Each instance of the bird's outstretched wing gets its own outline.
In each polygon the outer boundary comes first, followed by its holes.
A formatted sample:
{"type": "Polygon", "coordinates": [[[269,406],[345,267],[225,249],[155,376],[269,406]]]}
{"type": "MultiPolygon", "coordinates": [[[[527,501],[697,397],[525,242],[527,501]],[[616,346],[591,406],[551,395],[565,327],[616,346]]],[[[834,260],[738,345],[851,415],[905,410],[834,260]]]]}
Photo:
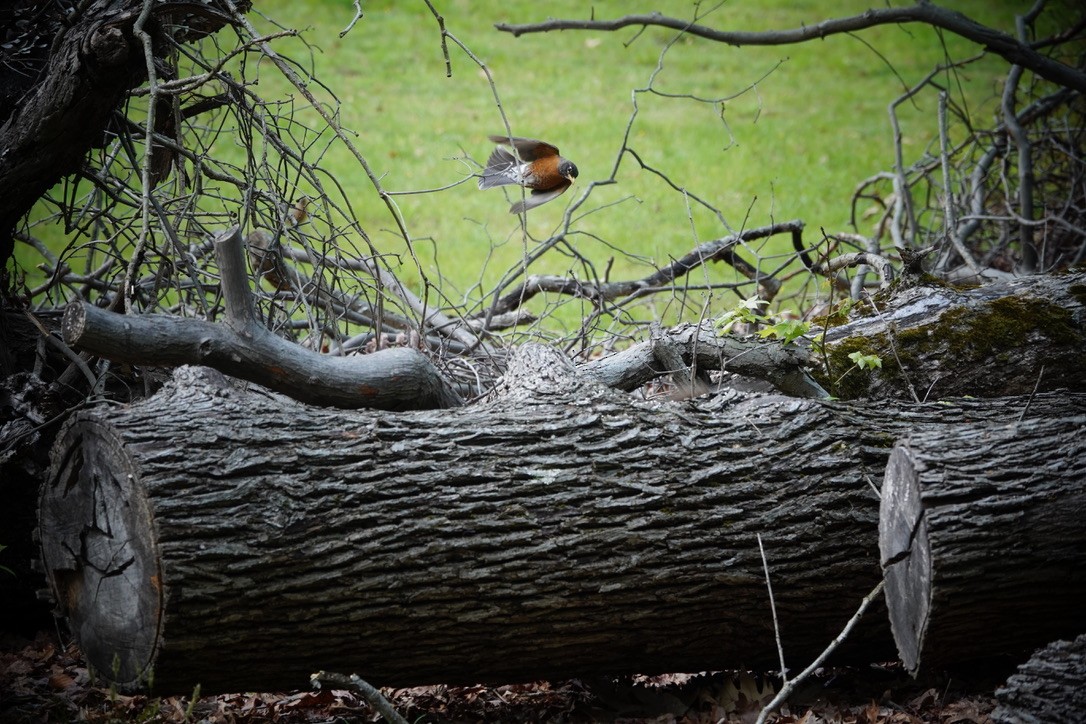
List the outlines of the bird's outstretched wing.
{"type": "Polygon", "coordinates": [[[520,137],[512,137],[497,135],[490,135],[490,140],[495,143],[507,145],[512,144],[520,158],[524,161],[533,161],[539,158],[559,155],[559,149],[551,144],[535,139],[520,137]]]}
{"type": "Polygon", "coordinates": [[[546,191],[532,191],[531,195],[514,203],[510,208],[510,213],[517,214],[541,205],[556,198],[566,191],[572,185],[568,182],[546,191]]]}

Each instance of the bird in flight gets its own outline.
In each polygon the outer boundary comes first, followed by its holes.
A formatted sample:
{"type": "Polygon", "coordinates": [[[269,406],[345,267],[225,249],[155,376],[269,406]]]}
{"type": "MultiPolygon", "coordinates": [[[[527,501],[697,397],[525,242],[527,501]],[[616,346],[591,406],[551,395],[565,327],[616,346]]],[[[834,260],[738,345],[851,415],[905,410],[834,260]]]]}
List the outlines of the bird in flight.
{"type": "Polygon", "coordinates": [[[506,185],[519,185],[532,190],[531,195],[512,204],[510,213],[516,214],[541,205],[559,196],[569,188],[580,173],[575,164],[561,156],[557,147],[543,141],[528,138],[491,135],[489,140],[499,144],[512,145],[516,154],[500,146],[492,152],[479,179],[479,189],[486,189],[506,185]]]}

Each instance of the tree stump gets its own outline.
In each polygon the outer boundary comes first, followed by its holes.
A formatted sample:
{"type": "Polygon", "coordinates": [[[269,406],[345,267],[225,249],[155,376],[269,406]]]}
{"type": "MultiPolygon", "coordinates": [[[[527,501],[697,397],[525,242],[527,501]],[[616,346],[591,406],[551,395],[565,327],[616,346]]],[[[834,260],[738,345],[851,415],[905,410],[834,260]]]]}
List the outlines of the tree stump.
{"type": "Polygon", "coordinates": [[[1086,630],[1086,466],[1086,415],[1067,419],[1028,417],[1016,423],[977,423],[916,431],[894,448],[887,466],[881,504],[879,542],[886,579],[886,597],[894,637],[903,663],[913,673],[922,666],[1025,653],[1052,639],[1086,630]]]}
{"type": "Polygon", "coordinates": [[[1056,641],[1039,650],[1010,677],[1004,686],[996,690],[996,697],[999,703],[992,715],[993,721],[1008,724],[1062,724],[1081,720],[1086,708],[1086,689],[1082,686],[1086,678],[1086,633],[1071,641],[1056,641]]]}
{"type": "MultiPolygon", "coordinates": [[[[587,675],[701,670],[777,663],[773,625],[756,535],[764,539],[787,662],[795,668],[811,660],[834,637],[881,576],[876,552],[878,497],[871,483],[882,473],[894,440],[922,424],[946,430],[969,419],[999,419],[1024,402],[977,401],[902,407],[732,394],[680,402],[646,402],[578,376],[556,353],[530,349],[514,359],[495,399],[451,411],[341,411],[308,407],[271,395],[211,385],[184,367],[174,383],[140,405],[84,410],[73,417],[55,448],[51,479],[42,491],[40,534],[43,557],[58,602],[96,670],[127,686],[152,680],[158,692],[245,690],[295,687],[317,669],[350,671],[377,685],[510,681],[587,675]]],[[[877,610],[852,635],[837,660],[891,657],[893,642],[877,610]]],[[[1086,409],[1086,395],[1041,395],[1030,414],[1057,416],[1086,409]]]]}

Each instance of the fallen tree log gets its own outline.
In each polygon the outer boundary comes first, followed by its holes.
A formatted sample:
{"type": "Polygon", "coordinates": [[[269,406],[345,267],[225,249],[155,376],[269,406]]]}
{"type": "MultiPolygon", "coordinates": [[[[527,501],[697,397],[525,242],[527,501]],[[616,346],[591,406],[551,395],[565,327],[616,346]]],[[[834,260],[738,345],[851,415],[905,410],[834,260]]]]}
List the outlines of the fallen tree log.
{"type": "Polygon", "coordinates": [[[996,397],[1059,389],[1086,391],[1082,362],[1086,355],[1086,271],[1052,275],[1039,275],[963,289],[940,283],[925,283],[909,288],[897,288],[856,305],[847,322],[832,316],[824,340],[826,366],[816,375],[823,386],[842,399],[895,397],[908,400],[970,395],[996,397]],[[880,356],[882,368],[859,370],[848,355],[855,352],[880,356]]]}
{"type": "MultiPolygon", "coordinates": [[[[911,406],[830,402],[733,393],[672,404],[639,400],[579,375],[559,354],[533,346],[519,352],[492,401],[450,411],[335,411],[210,384],[186,367],[163,391],[139,405],[86,409],[73,416],[59,440],[39,510],[42,556],[60,613],[67,617],[93,667],[126,686],[152,680],[157,692],[266,689],[296,686],[317,669],[351,671],[377,685],[523,680],[593,674],[648,673],[776,664],[777,654],[757,534],[764,540],[787,660],[793,667],[814,659],[881,578],[876,547],[878,500],[874,487],[896,438],[920,425],[946,429],[970,419],[1000,419],[1024,406],[1024,399],[911,406]]],[[[864,618],[840,652],[840,661],[892,656],[884,608],[864,618]]],[[[1086,411],[1084,395],[1038,395],[1028,415],[1065,416],[1086,411]]]]}
{"type": "Polygon", "coordinates": [[[993,721],[1003,724],[1062,724],[1081,720],[1086,707],[1086,689],[1082,684],[1086,679],[1086,633],[1071,641],[1056,641],[1040,649],[1009,678],[1005,685],[996,690],[996,697],[999,704],[992,714],[993,721]]]}
{"type": "Polygon", "coordinates": [[[914,674],[920,667],[1025,654],[1052,639],[1086,630],[1086,466],[1086,415],[1067,418],[1030,417],[1014,423],[977,422],[941,429],[920,429],[896,445],[889,459],[882,491],[879,540],[891,626],[902,662],[914,674]]]}

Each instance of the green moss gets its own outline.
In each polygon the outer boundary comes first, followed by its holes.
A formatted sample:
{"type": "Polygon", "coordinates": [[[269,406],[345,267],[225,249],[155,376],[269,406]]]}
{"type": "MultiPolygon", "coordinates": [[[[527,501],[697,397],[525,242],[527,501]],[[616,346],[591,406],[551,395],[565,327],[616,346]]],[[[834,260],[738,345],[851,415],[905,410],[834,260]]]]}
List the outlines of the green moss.
{"type": "MultiPolygon", "coordinates": [[[[985,383],[984,369],[1005,365],[1030,352],[1040,338],[1060,352],[1045,360],[1047,376],[1058,377],[1061,373],[1076,374],[1075,369],[1063,370],[1065,366],[1077,367],[1076,361],[1086,344],[1086,335],[1076,326],[1069,310],[1047,301],[1024,297],[1007,297],[995,300],[979,308],[959,307],[946,312],[934,323],[899,331],[894,335],[892,347],[886,334],[850,338],[833,345],[828,351],[829,371],[821,375],[820,382],[839,398],[850,399],[867,396],[875,382],[907,395],[909,381],[920,396],[950,369],[958,376],[973,375],[977,377],[975,386],[982,388],[985,383]],[[884,361],[881,369],[858,371],[848,355],[854,352],[877,355],[884,361]]],[[[994,373],[991,378],[1001,385],[1004,378],[994,373]]],[[[968,389],[969,393],[984,394],[986,389],[968,389]]]]}
{"type": "Polygon", "coordinates": [[[1074,299],[1081,304],[1086,305],[1086,285],[1077,284],[1069,286],[1069,292],[1074,299]]]}

